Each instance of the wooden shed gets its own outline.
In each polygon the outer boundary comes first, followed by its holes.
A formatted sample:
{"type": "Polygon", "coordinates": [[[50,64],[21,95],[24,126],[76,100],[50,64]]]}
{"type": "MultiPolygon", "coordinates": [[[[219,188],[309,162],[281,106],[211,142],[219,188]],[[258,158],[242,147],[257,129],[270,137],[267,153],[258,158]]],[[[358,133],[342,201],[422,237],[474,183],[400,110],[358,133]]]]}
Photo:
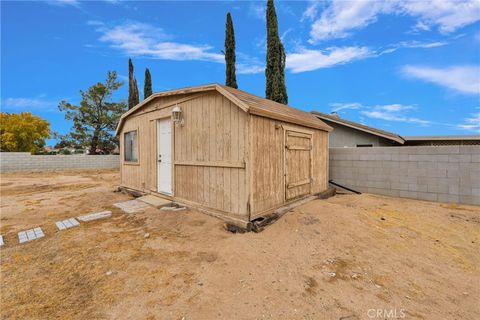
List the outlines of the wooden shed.
{"type": "Polygon", "coordinates": [[[261,216],[266,215],[287,204],[326,190],[328,186],[328,135],[331,128],[312,114],[235,89],[217,84],[206,85],[156,93],[125,113],[121,118],[117,130],[120,140],[121,170],[121,187],[147,194],[153,194],[206,212],[241,226],[247,226],[249,222],[261,216]]]}

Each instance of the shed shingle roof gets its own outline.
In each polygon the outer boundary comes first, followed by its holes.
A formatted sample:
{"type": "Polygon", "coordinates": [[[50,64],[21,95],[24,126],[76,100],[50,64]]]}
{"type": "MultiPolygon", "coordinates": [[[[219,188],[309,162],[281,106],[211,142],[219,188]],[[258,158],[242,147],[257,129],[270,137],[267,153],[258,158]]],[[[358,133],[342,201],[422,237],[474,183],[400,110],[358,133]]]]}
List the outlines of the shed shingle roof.
{"type": "Polygon", "coordinates": [[[251,94],[247,92],[232,88],[222,85],[218,85],[228,92],[232,94],[237,98],[244,102],[249,108],[250,113],[272,118],[286,121],[320,129],[327,131],[331,131],[333,129],[310,113],[279,103],[251,94]]]}
{"type": "Polygon", "coordinates": [[[289,106],[266,99],[241,90],[235,89],[219,84],[211,84],[201,86],[191,87],[155,93],[130,110],[123,114],[117,127],[117,133],[118,135],[125,120],[128,116],[140,109],[151,101],[159,97],[208,91],[217,91],[237,105],[243,110],[249,113],[269,118],[327,131],[331,131],[332,128],[312,114],[289,106]]]}

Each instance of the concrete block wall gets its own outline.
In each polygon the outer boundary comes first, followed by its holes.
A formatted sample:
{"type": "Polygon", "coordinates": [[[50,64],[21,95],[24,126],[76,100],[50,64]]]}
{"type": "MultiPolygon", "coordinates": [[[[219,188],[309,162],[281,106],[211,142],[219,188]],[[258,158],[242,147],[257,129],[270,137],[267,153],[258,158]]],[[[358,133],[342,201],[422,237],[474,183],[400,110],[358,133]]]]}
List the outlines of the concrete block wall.
{"type": "Polygon", "coordinates": [[[118,155],[35,155],[25,152],[0,152],[0,172],[21,171],[40,171],[72,169],[85,169],[89,168],[93,169],[102,168],[119,168],[120,163],[118,155]]]}
{"type": "Polygon", "coordinates": [[[330,148],[330,179],[337,183],[362,192],[432,201],[447,202],[480,205],[480,145],[470,146],[437,146],[399,147],[347,148],[330,148]]]}

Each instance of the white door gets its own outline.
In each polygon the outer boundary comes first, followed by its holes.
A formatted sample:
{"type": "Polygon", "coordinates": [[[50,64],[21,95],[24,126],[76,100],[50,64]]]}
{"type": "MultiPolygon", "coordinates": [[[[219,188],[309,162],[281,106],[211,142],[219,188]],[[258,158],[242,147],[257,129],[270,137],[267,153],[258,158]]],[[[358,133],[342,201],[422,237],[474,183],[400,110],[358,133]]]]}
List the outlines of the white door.
{"type": "Polygon", "coordinates": [[[157,120],[157,184],[158,192],[167,194],[172,195],[172,163],[171,140],[171,122],[170,118],[165,119],[157,120]]]}

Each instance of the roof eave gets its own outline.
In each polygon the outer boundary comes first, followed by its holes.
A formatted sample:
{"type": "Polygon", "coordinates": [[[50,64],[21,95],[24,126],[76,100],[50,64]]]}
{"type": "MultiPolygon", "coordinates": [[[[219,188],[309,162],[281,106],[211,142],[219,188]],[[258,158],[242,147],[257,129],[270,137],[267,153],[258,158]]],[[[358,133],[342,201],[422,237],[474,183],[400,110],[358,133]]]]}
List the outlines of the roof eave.
{"type": "Polygon", "coordinates": [[[329,126],[321,120],[317,123],[313,121],[312,122],[302,121],[294,117],[282,116],[276,113],[270,112],[268,110],[254,107],[250,107],[250,114],[266,117],[271,119],[283,121],[304,126],[328,132],[332,132],[333,128],[329,126]]]}
{"type": "Polygon", "coordinates": [[[322,119],[323,120],[329,121],[342,125],[361,131],[388,139],[389,140],[397,142],[401,144],[404,144],[406,140],[400,136],[391,136],[377,132],[353,125],[344,122],[340,120],[333,119],[329,117],[324,116],[315,111],[310,112],[315,115],[317,117],[322,119]]]}

